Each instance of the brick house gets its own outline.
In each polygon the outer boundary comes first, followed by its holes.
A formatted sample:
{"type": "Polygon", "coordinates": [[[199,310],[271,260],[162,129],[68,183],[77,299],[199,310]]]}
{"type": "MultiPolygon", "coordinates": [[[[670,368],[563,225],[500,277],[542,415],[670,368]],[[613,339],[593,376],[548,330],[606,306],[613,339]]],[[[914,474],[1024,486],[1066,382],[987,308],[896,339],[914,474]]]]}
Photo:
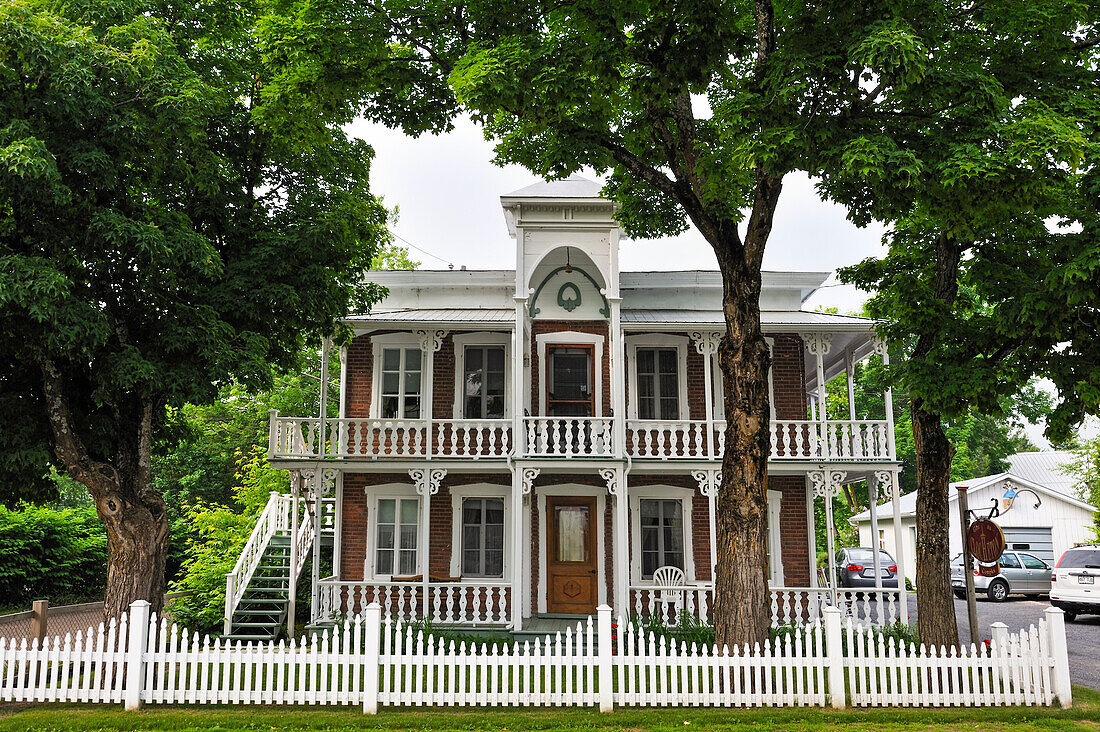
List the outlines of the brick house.
{"type": "MultiPolygon", "coordinates": [[[[496,625],[518,631],[537,616],[589,613],[604,602],[620,613],[687,610],[705,619],[712,600],[713,510],[724,437],[722,381],[715,353],[723,328],[720,275],[715,271],[619,272],[616,209],[590,180],[572,179],[530,186],[501,198],[509,233],[516,239],[515,269],[484,271],[384,271],[367,275],[390,292],[370,313],[349,318],[356,337],[340,350],[339,414],[314,417],[271,415],[271,466],[289,471],[306,504],[327,496],[333,503],[331,574],[320,577],[321,544],[314,546],[312,621],[323,622],[378,598],[385,612],[455,624],[496,625]]],[[[846,482],[866,480],[887,499],[897,486],[889,395],[885,414],[862,420],[852,399],[848,415],[827,414],[824,383],[847,371],[850,394],[853,363],[884,350],[867,319],[804,311],[801,305],[829,273],[765,272],[761,300],[764,331],[771,347],[772,445],[768,484],[768,573],[776,622],[803,619],[837,596],[817,570],[813,504],[823,504],[831,528],[831,503],[820,500],[846,482]]],[[[900,602],[897,591],[882,589],[874,601],[900,602]]]]}

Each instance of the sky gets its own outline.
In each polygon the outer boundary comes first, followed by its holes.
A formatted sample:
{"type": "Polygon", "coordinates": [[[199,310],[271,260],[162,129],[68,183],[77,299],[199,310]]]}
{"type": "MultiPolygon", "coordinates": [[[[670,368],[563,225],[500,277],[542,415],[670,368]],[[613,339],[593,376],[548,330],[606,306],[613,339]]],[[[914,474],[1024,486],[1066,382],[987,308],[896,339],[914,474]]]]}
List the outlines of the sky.
{"type": "MultiPolygon", "coordinates": [[[[401,131],[360,120],[348,127],[348,132],[370,143],[376,152],[371,171],[371,189],[390,208],[397,206],[400,214],[393,232],[411,246],[409,254],[425,268],[445,268],[450,264],[471,269],[514,269],[514,242],[508,237],[498,197],[536,181],[534,174],[519,166],[498,167],[492,163],[493,148],[473,123],[462,119],[450,134],[407,138],[401,131]]],[[[881,253],[882,228],[877,226],[861,229],[846,220],[843,207],[821,201],[808,177],[789,175],[786,179],[764,261],[765,270],[831,271],[881,253]]],[[[717,265],[711,248],[693,228],[678,237],[655,240],[624,240],[620,247],[620,266],[623,271],[658,270],[715,269],[717,265]]],[[[858,311],[866,295],[832,279],[806,303],[808,308],[836,306],[843,312],[858,311]]],[[[597,180],[590,170],[581,174],[597,180]]]]}
{"type": "MultiPolygon", "coordinates": [[[[397,207],[399,214],[393,231],[423,268],[514,269],[514,243],[508,235],[498,197],[537,181],[534,175],[518,165],[499,167],[492,163],[493,147],[472,122],[461,118],[452,132],[438,136],[406,137],[403,132],[359,119],[347,128],[348,133],[369,142],[376,152],[371,171],[371,189],[390,208],[397,207]]],[[[764,260],[765,270],[830,271],[884,253],[881,239],[884,229],[877,225],[860,229],[846,219],[843,207],[823,201],[806,175],[787,175],[764,260]]],[[[623,271],[716,269],[713,251],[698,233],[691,229],[678,237],[655,240],[624,240],[620,247],[620,266],[623,271]]],[[[806,302],[805,308],[836,307],[842,312],[858,312],[868,294],[837,282],[834,276],[806,302]]],[[[1024,430],[1035,444],[1048,448],[1041,426],[1031,425],[1024,430]]],[[[1087,436],[1100,432],[1100,425],[1093,419],[1083,431],[1087,436]]],[[[581,174],[597,180],[591,170],[581,174]]]]}

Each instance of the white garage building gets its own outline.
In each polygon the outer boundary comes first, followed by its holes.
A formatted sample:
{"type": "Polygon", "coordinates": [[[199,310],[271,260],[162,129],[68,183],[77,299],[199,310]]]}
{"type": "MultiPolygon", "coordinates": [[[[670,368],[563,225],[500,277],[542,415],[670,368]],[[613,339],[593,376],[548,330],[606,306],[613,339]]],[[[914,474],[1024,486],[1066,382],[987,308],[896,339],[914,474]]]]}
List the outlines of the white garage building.
{"type": "MultiPolygon", "coordinates": [[[[985,513],[996,503],[1003,508],[1013,495],[1018,495],[1011,508],[995,520],[1003,530],[1008,548],[1029,552],[1053,564],[1065,550],[1079,543],[1096,539],[1094,518],[1098,509],[1069,494],[1074,481],[1058,469],[1070,456],[1065,452],[1019,453],[1009,457],[1010,471],[951,484],[950,490],[951,552],[953,556],[962,550],[957,503],[957,487],[964,484],[968,489],[968,502],[971,510],[985,513]],[[1036,508],[1036,493],[1041,504],[1036,508]]],[[[881,520],[892,515],[893,507],[889,502],[877,508],[878,540],[873,543],[870,512],[866,511],[849,519],[859,532],[860,546],[876,545],[893,555],[896,551],[893,522],[881,520]]],[[[902,566],[910,581],[915,581],[916,531],[916,491],[900,498],[902,566]]]]}

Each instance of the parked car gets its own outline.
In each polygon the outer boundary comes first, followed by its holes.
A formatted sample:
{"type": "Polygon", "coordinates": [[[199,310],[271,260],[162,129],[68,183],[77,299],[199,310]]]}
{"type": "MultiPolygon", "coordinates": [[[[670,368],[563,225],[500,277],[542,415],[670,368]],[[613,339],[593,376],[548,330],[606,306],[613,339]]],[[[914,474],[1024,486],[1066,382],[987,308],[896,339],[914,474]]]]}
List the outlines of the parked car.
{"type": "Polygon", "coordinates": [[[1069,549],[1061,556],[1051,577],[1050,601],[1053,606],[1060,608],[1065,612],[1065,620],[1073,622],[1078,614],[1100,614],[1100,563],[1100,544],[1090,544],[1069,549]]]}
{"type": "MultiPolygon", "coordinates": [[[[1011,594],[1040,595],[1051,591],[1051,567],[1044,561],[1033,555],[1022,552],[1005,551],[999,559],[1000,571],[995,577],[982,576],[976,566],[974,570],[974,584],[976,592],[984,592],[991,601],[1002,602],[1011,594]]],[[[952,585],[955,595],[961,599],[966,598],[966,588],[963,563],[963,555],[959,554],[953,559],[951,573],[952,585]]]]}
{"type": "MultiPolygon", "coordinates": [[[[877,587],[874,569],[874,549],[859,547],[841,549],[836,553],[835,570],[838,587],[849,588],[873,588],[877,587]]],[[[879,558],[882,588],[898,589],[897,567],[895,560],[885,551],[879,549],[879,558]]]]}

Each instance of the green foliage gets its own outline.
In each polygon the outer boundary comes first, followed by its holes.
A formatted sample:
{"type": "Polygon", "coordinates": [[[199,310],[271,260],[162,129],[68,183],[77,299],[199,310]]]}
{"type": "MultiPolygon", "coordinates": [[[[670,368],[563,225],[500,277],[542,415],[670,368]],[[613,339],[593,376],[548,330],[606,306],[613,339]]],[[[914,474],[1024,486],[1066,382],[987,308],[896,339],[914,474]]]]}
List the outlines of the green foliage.
{"type": "Polygon", "coordinates": [[[408,622],[393,629],[396,641],[410,631],[414,640],[421,632],[425,639],[437,643],[442,640],[447,647],[465,643],[472,651],[474,655],[486,655],[493,650],[500,651],[514,648],[518,642],[511,635],[488,631],[466,631],[439,626],[427,618],[408,622]]]}
{"type": "Polygon", "coordinates": [[[641,628],[645,633],[672,640],[677,645],[683,643],[689,646],[693,644],[713,646],[715,642],[715,630],[713,625],[703,622],[687,611],[681,610],[677,616],[674,624],[669,625],[661,614],[652,614],[646,617],[633,616],[630,623],[636,628],[641,628]]]}
{"type": "MultiPolygon", "coordinates": [[[[1074,458],[1064,466],[1064,472],[1074,476],[1077,480],[1075,487],[1079,498],[1094,506],[1100,506],[1100,437],[1096,437],[1079,445],[1073,450],[1074,458]]],[[[1096,515],[1095,529],[1100,539],[1100,515],[1096,515]]]]}
{"type": "Polygon", "coordinates": [[[106,577],[107,536],[93,507],[58,509],[26,505],[14,510],[0,506],[0,596],[4,607],[28,609],[31,601],[47,598],[53,604],[64,604],[101,599],[106,577]]]}

